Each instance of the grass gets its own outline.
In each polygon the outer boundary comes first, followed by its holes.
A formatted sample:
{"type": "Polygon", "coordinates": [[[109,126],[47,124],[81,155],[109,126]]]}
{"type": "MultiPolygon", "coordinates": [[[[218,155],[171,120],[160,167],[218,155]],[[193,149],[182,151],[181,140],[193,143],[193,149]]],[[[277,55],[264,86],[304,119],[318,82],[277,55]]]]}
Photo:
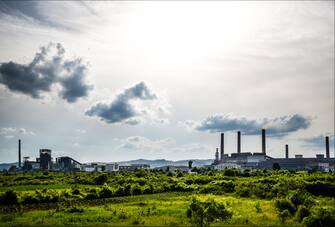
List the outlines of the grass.
{"type": "MultiPolygon", "coordinates": [[[[125,197],[123,202],[118,203],[108,202],[106,204],[98,206],[76,206],[68,208],[44,210],[36,210],[19,213],[5,214],[0,214],[0,226],[17,226],[21,225],[28,226],[34,226],[38,225],[43,226],[83,225],[106,226],[132,226],[136,225],[157,226],[185,226],[189,225],[185,215],[187,207],[191,198],[195,194],[189,193],[161,193],[163,194],[131,196],[125,197]]],[[[225,203],[233,213],[232,219],[225,223],[219,222],[214,223],[213,226],[220,226],[224,225],[231,226],[241,225],[250,226],[300,226],[300,224],[291,219],[284,223],[279,221],[274,205],[273,201],[250,198],[239,198],[232,196],[214,195],[209,194],[205,195],[195,195],[203,200],[211,198],[225,203]],[[256,209],[256,204],[258,204],[258,209],[256,209]]],[[[329,206],[333,206],[334,201],[321,201],[329,206]]]]}

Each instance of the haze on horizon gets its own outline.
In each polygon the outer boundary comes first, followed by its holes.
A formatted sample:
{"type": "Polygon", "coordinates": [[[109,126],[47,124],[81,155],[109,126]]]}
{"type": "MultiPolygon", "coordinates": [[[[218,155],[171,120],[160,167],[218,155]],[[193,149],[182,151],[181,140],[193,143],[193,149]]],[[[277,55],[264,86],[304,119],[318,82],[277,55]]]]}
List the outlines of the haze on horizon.
{"type": "Polygon", "coordinates": [[[184,159],[205,159],[214,158],[215,148],[219,146],[219,132],[225,132],[225,153],[236,152],[236,130],[242,130],[242,152],[259,152],[261,148],[260,128],[267,128],[267,154],[274,157],[284,157],[284,144],[290,145],[290,157],[300,153],[307,157],[314,157],[316,153],[324,153],[324,136],[331,136],[331,157],[334,157],[334,1],[288,1],[244,2],[164,1],[86,2],[0,1],[0,162],[15,162],[17,158],[17,139],[22,138],[22,156],[36,157],[40,148],[51,148],[53,157],[65,155],[82,162],[97,161],[118,161],[142,158],[179,160],[184,159]]]}

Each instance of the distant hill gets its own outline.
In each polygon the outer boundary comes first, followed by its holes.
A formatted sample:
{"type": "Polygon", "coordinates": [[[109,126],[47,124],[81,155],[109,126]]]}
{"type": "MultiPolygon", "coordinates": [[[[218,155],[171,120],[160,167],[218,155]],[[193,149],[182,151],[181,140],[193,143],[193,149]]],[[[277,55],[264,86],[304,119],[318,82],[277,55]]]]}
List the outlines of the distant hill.
{"type": "Polygon", "coordinates": [[[16,163],[0,163],[0,171],[3,171],[5,169],[7,170],[13,165],[19,166],[18,165],[17,161],[16,163]]]}
{"type": "MultiPolygon", "coordinates": [[[[188,166],[188,161],[190,160],[182,160],[176,161],[161,159],[152,160],[144,159],[139,159],[135,160],[125,161],[118,162],[120,166],[121,165],[141,164],[146,164],[150,165],[151,168],[159,167],[168,165],[181,166],[188,166]]],[[[213,159],[189,159],[193,161],[192,167],[196,167],[194,166],[200,167],[206,165],[210,165],[213,161],[213,159]]],[[[18,165],[18,163],[0,163],[0,171],[7,169],[7,170],[13,165],[18,165]]],[[[97,163],[104,163],[102,162],[94,162],[97,163]]]]}
{"type": "MultiPolygon", "coordinates": [[[[121,165],[141,164],[146,164],[150,165],[151,168],[159,167],[168,165],[181,166],[188,166],[188,164],[189,160],[182,160],[174,161],[162,159],[153,160],[141,159],[136,159],[138,160],[124,161],[118,162],[120,166],[121,165]]],[[[192,167],[193,165],[193,167],[197,166],[198,167],[206,165],[210,165],[213,161],[213,159],[189,159],[193,161],[192,167]]]]}

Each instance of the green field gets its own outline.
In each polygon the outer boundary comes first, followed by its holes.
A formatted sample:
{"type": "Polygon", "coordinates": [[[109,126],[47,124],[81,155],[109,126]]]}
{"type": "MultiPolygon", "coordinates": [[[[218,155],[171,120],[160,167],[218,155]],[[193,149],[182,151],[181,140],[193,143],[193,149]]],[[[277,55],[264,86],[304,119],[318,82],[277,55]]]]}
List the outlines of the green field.
{"type": "MultiPolygon", "coordinates": [[[[60,226],[64,225],[97,226],[188,226],[201,225],[194,221],[197,214],[191,204],[192,199],[196,198],[197,203],[205,207],[209,202],[216,207],[214,212],[226,212],[231,215],[227,218],[213,217],[207,224],[214,226],[335,226],[335,175],[331,173],[275,171],[245,171],[227,170],[223,172],[203,171],[196,175],[178,173],[174,174],[169,173],[137,171],[133,173],[126,172],[114,173],[20,173],[0,174],[0,226],[60,226]]],[[[206,210],[201,210],[206,218],[206,210]]]]}

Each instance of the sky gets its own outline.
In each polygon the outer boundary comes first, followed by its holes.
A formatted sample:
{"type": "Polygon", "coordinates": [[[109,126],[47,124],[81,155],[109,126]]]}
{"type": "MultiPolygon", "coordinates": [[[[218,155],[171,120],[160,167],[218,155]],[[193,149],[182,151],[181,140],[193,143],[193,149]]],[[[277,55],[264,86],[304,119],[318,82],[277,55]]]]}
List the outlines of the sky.
{"type": "Polygon", "coordinates": [[[215,148],[219,146],[220,132],[225,132],[225,153],[233,153],[237,151],[236,131],[240,130],[242,134],[242,152],[261,152],[261,128],[267,129],[267,155],[274,157],[284,157],[285,144],[289,144],[290,156],[301,154],[308,158],[325,153],[324,136],[330,136],[331,158],[334,153],[334,1],[238,1],[234,2],[226,1],[113,1],[109,2],[51,1],[0,1],[0,162],[17,162],[17,139],[22,139],[22,156],[37,157],[41,148],[51,149],[53,157],[70,156],[81,162],[109,162],[142,158],[178,160],[187,159],[214,159],[215,148]]]}

